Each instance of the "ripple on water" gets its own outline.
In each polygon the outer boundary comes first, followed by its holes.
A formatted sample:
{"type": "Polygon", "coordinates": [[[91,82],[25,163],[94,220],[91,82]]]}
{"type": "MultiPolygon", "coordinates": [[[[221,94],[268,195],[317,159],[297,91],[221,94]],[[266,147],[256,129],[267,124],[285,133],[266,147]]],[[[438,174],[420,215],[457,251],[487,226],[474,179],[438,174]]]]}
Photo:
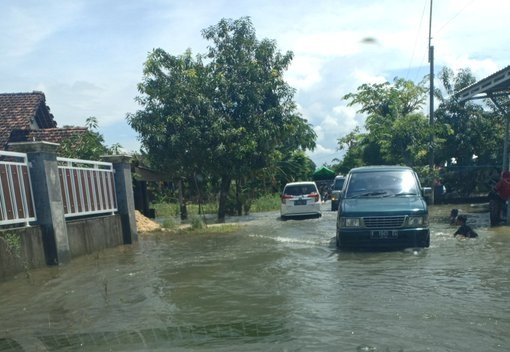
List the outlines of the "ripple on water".
{"type": "MultiPolygon", "coordinates": [[[[383,252],[352,252],[335,250],[335,212],[324,211],[322,219],[280,222],[277,213],[254,215],[248,226],[242,226],[235,233],[144,237],[136,244],[77,259],[68,265],[33,272],[30,281],[19,279],[0,284],[0,343],[17,343],[19,334],[24,335],[43,344],[86,342],[74,350],[179,349],[185,351],[202,349],[224,351],[312,350],[317,351],[499,351],[508,349],[510,282],[510,232],[507,227],[495,228],[477,227],[480,237],[475,240],[459,240],[452,237],[455,227],[445,222],[431,221],[431,248],[383,252]],[[87,344],[102,340],[100,345],[87,344]]],[[[431,219],[449,211],[450,205],[439,209],[431,207],[431,219]]]]}

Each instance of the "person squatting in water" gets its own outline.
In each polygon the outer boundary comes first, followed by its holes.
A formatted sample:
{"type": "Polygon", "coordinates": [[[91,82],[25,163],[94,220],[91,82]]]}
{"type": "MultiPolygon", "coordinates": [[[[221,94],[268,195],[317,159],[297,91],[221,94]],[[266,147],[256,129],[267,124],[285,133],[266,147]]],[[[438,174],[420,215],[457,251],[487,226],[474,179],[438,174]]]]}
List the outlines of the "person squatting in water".
{"type": "Polygon", "coordinates": [[[453,236],[455,237],[458,236],[462,236],[468,238],[474,238],[478,237],[478,236],[477,232],[473,230],[470,226],[466,224],[467,220],[466,216],[464,215],[458,215],[456,218],[457,224],[461,226],[456,230],[453,236]]]}

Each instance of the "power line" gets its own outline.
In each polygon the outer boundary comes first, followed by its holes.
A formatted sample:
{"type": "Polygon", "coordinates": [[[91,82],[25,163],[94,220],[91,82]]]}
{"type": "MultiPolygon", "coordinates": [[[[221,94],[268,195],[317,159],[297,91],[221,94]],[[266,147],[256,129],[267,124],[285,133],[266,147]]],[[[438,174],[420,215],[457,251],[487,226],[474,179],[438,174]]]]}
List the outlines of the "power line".
{"type": "MultiPolygon", "coordinates": [[[[408,79],[410,75],[410,71],[412,66],[417,45],[420,40],[419,39],[420,28],[422,28],[423,20],[425,16],[426,5],[429,0],[425,0],[422,12],[417,31],[416,35],[416,39],[415,39],[412,53],[407,72],[406,76],[408,79]]],[[[414,80],[418,79],[415,75],[414,80]]]]}
{"type": "Polygon", "coordinates": [[[448,20],[442,25],[436,33],[437,34],[439,33],[449,24],[456,18],[469,6],[474,2],[474,0],[470,0],[470,1],[466,3],[462,9],[461,9],[448,20]]]}

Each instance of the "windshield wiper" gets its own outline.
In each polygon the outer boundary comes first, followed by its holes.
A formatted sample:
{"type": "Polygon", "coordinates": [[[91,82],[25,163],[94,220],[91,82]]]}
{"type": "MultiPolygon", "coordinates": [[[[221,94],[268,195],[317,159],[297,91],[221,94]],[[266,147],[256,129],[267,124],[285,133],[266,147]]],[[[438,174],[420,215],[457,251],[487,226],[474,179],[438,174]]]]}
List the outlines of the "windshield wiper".
{"type": "Polygon", "coordinates": [[[354,195],[350,198],[368,197],[376,196],[380,196],[384,195],[389,196],[390,194],[386,191],[373,191],[371,192],[367,192],[354,195]]]}
{"type": "Polygon", "coordinates": [[[412,196],[418,195],[414,192],[401,192],[393,195],[396,196],[403,196],[414,195],[412,196]]]}

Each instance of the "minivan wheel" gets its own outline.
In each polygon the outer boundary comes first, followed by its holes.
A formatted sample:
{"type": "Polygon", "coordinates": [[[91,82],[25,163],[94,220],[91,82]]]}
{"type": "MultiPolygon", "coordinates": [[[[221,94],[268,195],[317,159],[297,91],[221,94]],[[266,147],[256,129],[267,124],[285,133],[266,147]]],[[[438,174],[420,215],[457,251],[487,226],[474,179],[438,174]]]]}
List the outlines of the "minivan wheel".
{"type": "Polygon", "coordinates": [[[424,247],[425,248],[429,248],[430,246],[430,237],[429,237],[425,240],[424,247]]]}
{"type": "Polygon", "coordinates": [[[343,247],[342,243],[338,234],[337,234],[335,238],[336,238],[336,246],[338,249],[342,249],[343,247]]]}

